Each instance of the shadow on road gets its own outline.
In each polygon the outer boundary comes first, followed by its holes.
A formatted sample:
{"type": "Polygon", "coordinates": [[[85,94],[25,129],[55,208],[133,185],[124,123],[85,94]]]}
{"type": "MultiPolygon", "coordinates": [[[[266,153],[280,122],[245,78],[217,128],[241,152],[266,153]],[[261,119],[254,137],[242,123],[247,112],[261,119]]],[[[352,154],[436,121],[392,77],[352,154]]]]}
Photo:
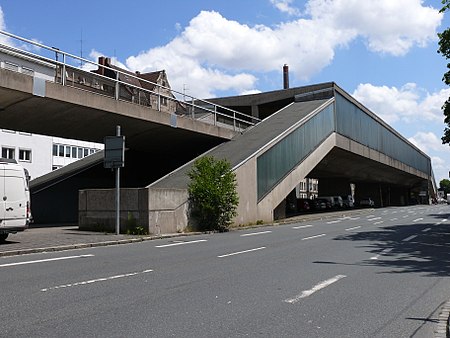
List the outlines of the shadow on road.
{"type": "MultiPolygon", "coordinates": [[[[448,223],[438,224],[434,223],[425,224],[411,224],[388,226],[375,231],[358,232],[336,237],[335,240],[356,241],[361,242],[362,246],[368,248],[368,252],[373,253],[375,258],[364,261],[363,265],[373,265],[394,268],[388,273],[408,273],[415,272],[424,273],[430,276],[450,276],[450,226],[448,223]],[[407,226],[410,236],[417,235],[417,237],[411,238],[405,237],[405,230],[407,226]]],[[[437,219],[450,218],[450,214],[441,214],[439,215],[430,215],[437,219]]],[[[322,263],[333,264],[333,262],[315,262],[322,263]]]]}

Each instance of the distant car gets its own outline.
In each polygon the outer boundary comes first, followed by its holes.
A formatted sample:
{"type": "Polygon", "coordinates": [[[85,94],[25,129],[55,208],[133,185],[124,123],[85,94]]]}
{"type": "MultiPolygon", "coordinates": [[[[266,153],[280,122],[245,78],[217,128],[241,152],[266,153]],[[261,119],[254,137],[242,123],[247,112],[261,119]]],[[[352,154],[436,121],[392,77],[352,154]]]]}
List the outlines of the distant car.
{"type": "Polygon", "coordinates": [[[344,202],[341,196],[332,196],[333,198],[334,204],[334,208],[343,208],[344,206],[344,202]]]}
{"type": "Polygon", "coordinates": [[[316,198],[314,201],[314,209],[317,211],[328,209],[330,209],[332,208],[331,204],[329,200],[320,198],[316,198]]]}
{"type": "Polygon", "coordinates": [[[311,209],[311,205],[309,204],[313,201],[312,200],[301,198],[302,199],[297,199],[297,210],[300,211],[309,211],[311,209]]]}
{"type": "Polygon", "coordinates": [[[354,206],[354,201],[352,196],[350,195],[346,196],[341,196],[342,200],[343,200],[343,204],[344,208],[353,208],[354,206]]]}
{"type": "Polygon", "coordinates": [[[360,200],[359,205],[362,207],[374,207],[375,204],[373,200],[369,197],[365,198],[364,198],[360,200]]]}

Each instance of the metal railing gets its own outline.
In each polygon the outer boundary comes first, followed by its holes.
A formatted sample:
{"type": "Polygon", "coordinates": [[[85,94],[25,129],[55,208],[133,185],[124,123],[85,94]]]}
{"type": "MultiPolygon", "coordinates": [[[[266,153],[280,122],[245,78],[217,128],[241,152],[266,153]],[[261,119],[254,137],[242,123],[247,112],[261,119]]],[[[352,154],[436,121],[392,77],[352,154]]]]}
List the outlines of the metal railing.
{"type": "Polygon", "coordinates": [[[22,43],[22,48],[15,47],[11,44],[0,44],[0,48],[12,54],[26,59],[30,62],[35,62],[54,71],[54,81],[64,86],[69,86],[78,88],[115,99],[129,102],[161,111],[196,120],[213,125],[232,129],[236,131],[241,131],[260,122],[260,119],[211,102],[193,97],[159,84],[144,79],[137,74],[111,65],[100,64],[46,45],[0,30],[0,34],[22,43]],[[110,76],[101,75],[92,71],[102,69],[107,70],[110,76]],[[39,50],[39,54],[27,50],[39,50]],[[143,88],[145,86],[154,88],[153,89],[143,88]]]}

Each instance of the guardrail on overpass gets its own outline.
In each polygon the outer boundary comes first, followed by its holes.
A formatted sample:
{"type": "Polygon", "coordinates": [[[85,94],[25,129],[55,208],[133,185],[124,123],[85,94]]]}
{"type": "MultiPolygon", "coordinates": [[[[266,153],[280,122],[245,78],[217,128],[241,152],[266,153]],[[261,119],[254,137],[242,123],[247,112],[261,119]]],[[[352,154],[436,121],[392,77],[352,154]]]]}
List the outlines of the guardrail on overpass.
{"type": "Polygon", "coordinates": [[[200,99],[147,80],[130,71],[123,70],[117,67],[100,64],[46,45],[0,30],[0,35],[5,36],[6,43],[0,43],[0,48],[20,57],[25,57],[29,61],[33,61],[45,64],[54,71],[54,82],[67,86],[75,87],[119,100],[123,100],[160,111],[171,102],[175,108],[170,112],[217,126],[230,128],[236,131],[241,131],[260,122],[259,118],[239,112],[229,108],[200,99]],[[105,76],[91,72],[96,68],[108,70],[114,77],[105,76]],[[23,49],[39,50],[41,54],[32,53],[23,49]],[[15,47],[14,41],[18,41],[22,44],[22,48],[15,47]],[[144,87],[145,85],[155,88],[153,91],[144,87]],[[156,101],[156,106],[150,105],[151,101],[156,101]],[[142,82],[144,86],[135,85],[142,82]],[[120,79],[127,79],[126,82],[120,79]]]}

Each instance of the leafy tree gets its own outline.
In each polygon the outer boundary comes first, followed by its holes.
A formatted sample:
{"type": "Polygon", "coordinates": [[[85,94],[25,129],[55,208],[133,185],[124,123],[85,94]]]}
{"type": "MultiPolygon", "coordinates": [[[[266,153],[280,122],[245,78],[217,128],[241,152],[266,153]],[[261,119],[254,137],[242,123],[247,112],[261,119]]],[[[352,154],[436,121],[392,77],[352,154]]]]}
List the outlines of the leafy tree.
{"type": "MultiPolygon", "coordinates": [[[[438,33],[439,41],[439,46],[438,53],[442,54],[447,60],[450,59],[450,28],[448,28],[441,33],[438,33]]],[[[443,144],[450,143],[450,96],[444,104],[442,108],[444,115],[444,121],[447,126],[444,130],[444,134],[442,138],[443,144]]],[[[442,80],[445,84],[450,86],[450,62],[447,65],[447,71],[444,75],[442,80]]],[[[450,0],[442,0],[443,7],[440,11],[442,14],[450,9],[450,0]]]]}
{"type": "Polygon", "coordinates": [[[445,194],[450,193],[450,180],[448,179],[442,179],[440,182],[440,189],[438,190],[443,190],[445,194]]]}
{"type": "Polygon", "coordinates": [[[238,196],[236,188],[237,186],[235,173],[231,169],[230,163],[226,160],[220,160],[210,156],[206,156],[200,158],[195,161],[192,168],[188,174],[190,181],[188,188],[191,205],[191,214],[200,230],[211,230],[226,231],[231,224],[233,219],[237,214],[236,210],[239,202],[238,196]]]}

